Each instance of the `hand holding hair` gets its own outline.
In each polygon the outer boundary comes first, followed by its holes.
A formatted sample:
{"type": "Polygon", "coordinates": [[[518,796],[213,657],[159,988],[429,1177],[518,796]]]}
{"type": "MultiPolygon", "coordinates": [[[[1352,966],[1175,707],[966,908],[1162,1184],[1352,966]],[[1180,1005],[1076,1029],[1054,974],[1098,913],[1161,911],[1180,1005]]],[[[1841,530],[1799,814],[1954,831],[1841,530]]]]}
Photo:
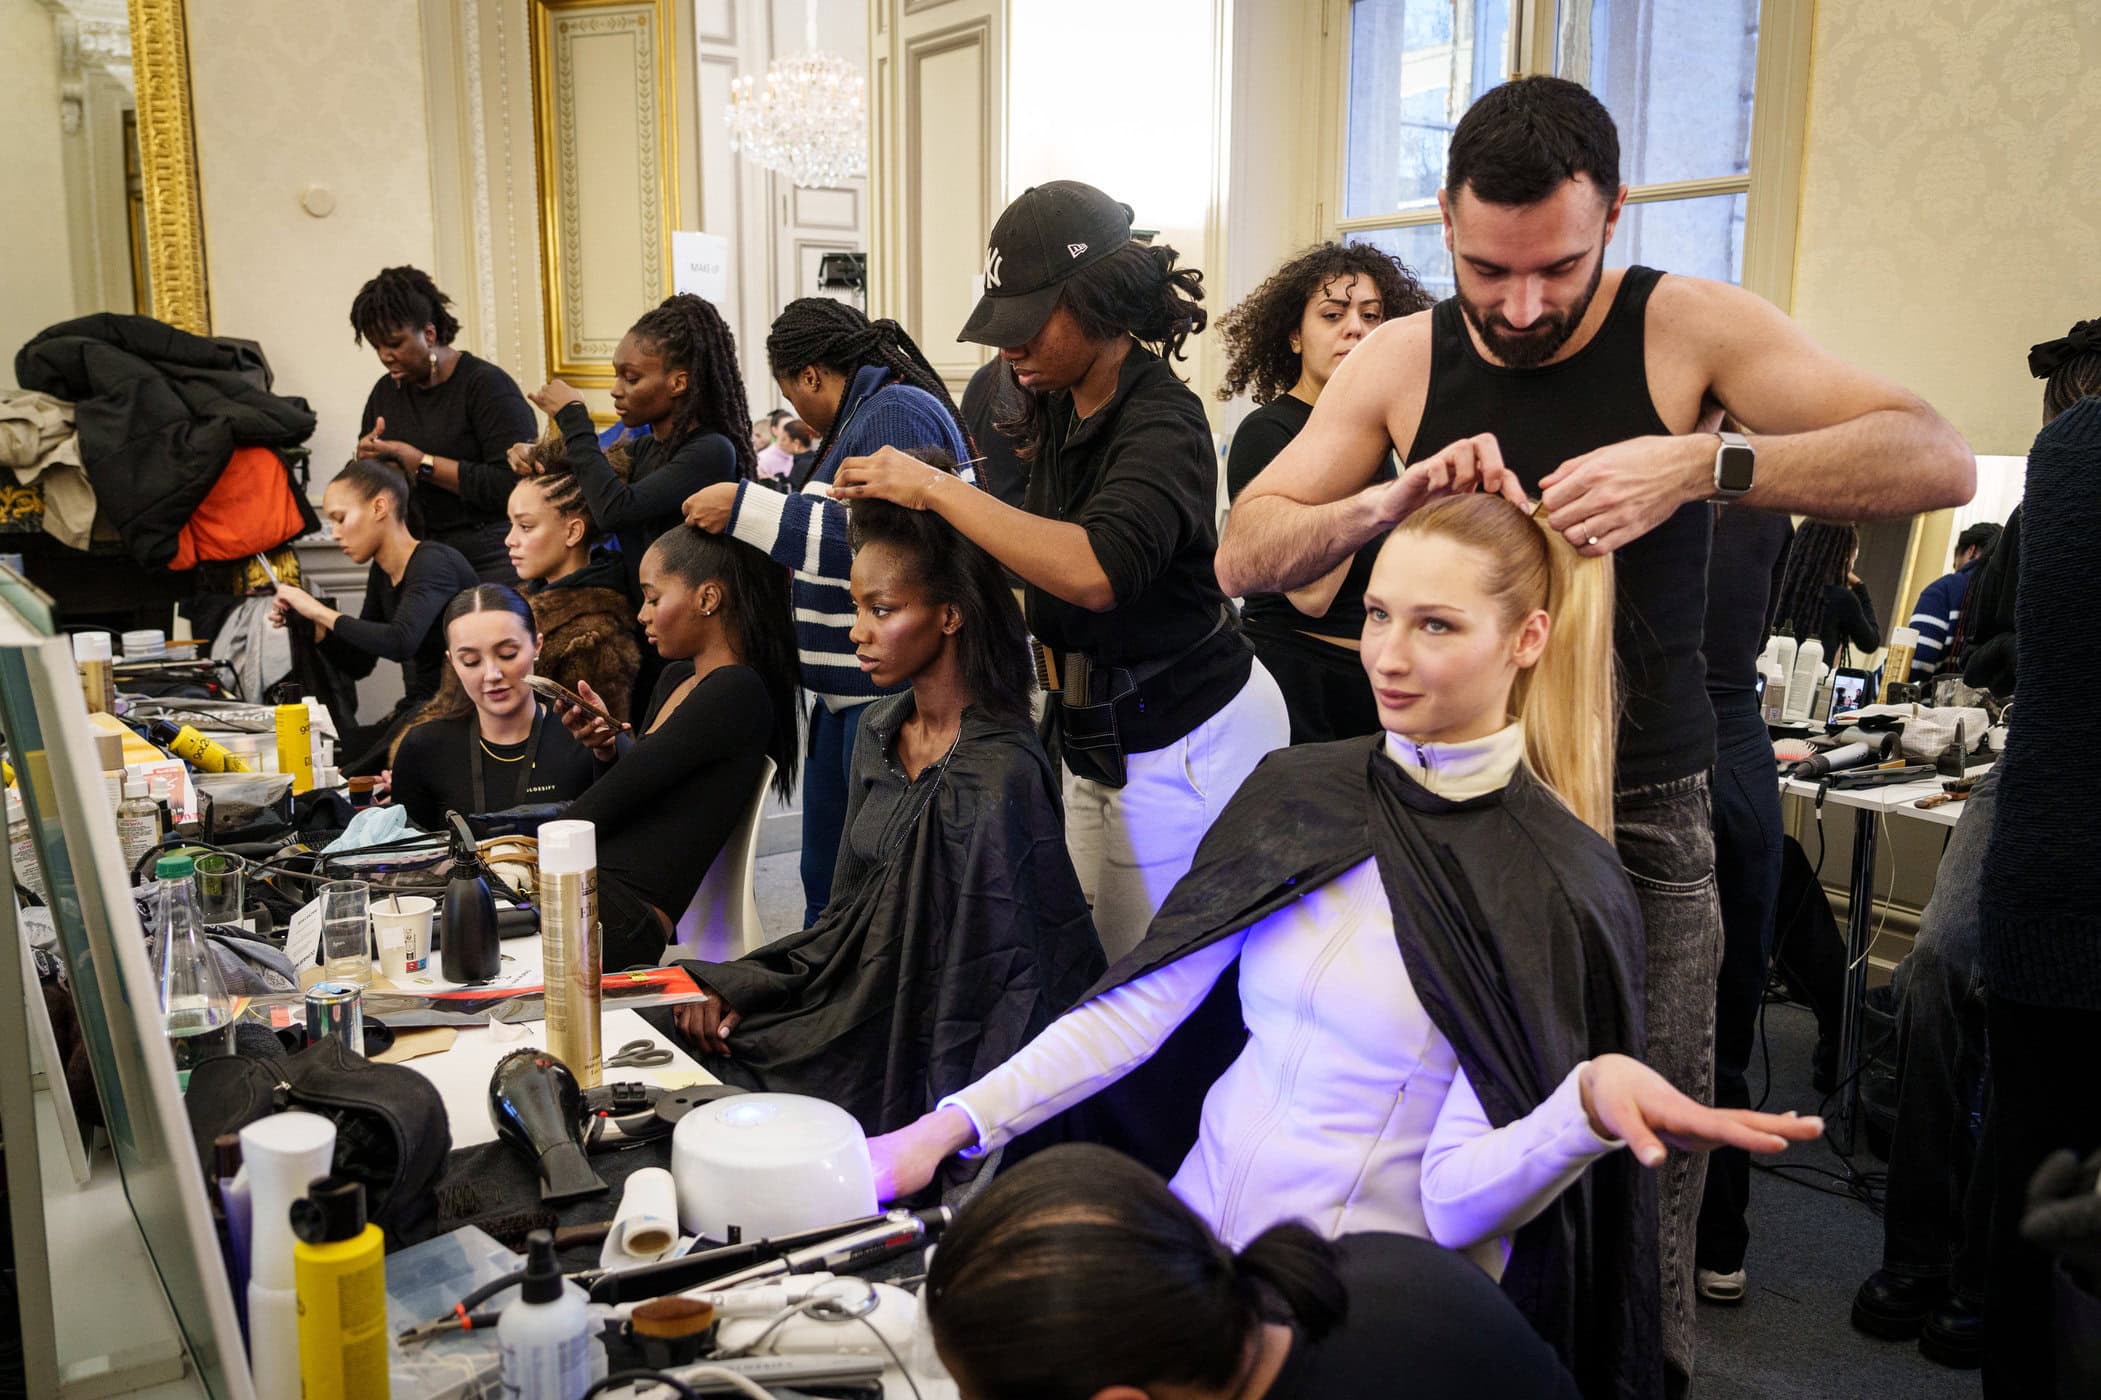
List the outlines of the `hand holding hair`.
{"type": "Polygon", "coordinates": [[[940,481],[951,475],[891,446],[884,446],[870,456],[847,458],[840,464],[831,489],[832,498],[844,500],[865,499],[885,500],[912,510],[930,510],[934,492],[940,481]]]}
{"type": "Polygon", "coordinates": [[[1566,461],[1541,480],[1542,498],[1549,511],[1549,524],[1586,555],[1606,555],[1655,529],[1682,505],[1713,495],[1714,441],[1707,435],[1664,436],[1656,435],[1614,443],[1566,461]]]}
{"type": "Polygon", "coordinates": [[[1660,1167],[1670,1146],[1689,1152],[1731,1146],[1762,1154],[1782,1152],[1791,1142],[1809,1141],[1823,1135],[1821,1118],[1705,1107],[1676,1089],[1661,1074],[1629,1056],[1606,1053],[1586,1063],[1579,1077],[1582,1101],[1592,1129],[1601,1137],[1620,1139],[1646,1167],[1660,1167]]]}
{"type": "Polygon", "coordinates": [[[1517,477],[1504,463],[1494,434],[1484,433],[1454,442],[1426,459],[1406,467],[1395,481],[1371,488],[1369,493],[1382,527],[1392,527],[1435,498],[1479,492],[1499,495],[1521,509],[1530,508],[1517,477]]]}
{"type": "Polygon", "coordinates": [[[533,460],[533,451],[536,445],[532,442],[521,442],[513,445],[506,450],[507,463],[516,476],[528,477],[540,474],[545,469],[533,460]]]}
{"type": "Polygon", "coordinates": [[[712,534],[722,534],[729,528],[730,518],[736,502],[738,487],[736,483],[721,482],[711,484],[686,498],[682,506],[683,517],[686,524],[712,534]]]}

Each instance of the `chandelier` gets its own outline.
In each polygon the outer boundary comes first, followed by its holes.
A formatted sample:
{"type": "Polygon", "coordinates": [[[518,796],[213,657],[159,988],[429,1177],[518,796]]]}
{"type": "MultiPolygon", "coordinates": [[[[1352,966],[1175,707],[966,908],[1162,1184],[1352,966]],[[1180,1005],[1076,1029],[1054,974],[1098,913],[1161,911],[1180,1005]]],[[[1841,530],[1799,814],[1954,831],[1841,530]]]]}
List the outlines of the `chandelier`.
{"type": "Polygon", "coordinates": [[[742,151],[767,168],[784,174],[798,187],[832,187],[866,173],[866,132],[863,76],[847,59],[817,49],[815,0],[805,0],[806,52],[775,60],[761,82],[748,75],[733,81],[726,113],[732,152],[742,151]]]}

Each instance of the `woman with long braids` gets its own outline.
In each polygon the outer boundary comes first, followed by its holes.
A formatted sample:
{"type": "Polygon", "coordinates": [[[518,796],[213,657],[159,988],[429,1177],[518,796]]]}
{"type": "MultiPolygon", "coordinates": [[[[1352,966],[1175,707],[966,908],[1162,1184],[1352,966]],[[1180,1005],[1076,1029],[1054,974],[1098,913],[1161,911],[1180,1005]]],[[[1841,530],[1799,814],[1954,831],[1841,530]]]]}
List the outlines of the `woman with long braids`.
{"type": "Polygon", "coordinates": [[[1819,639],[1828,664],[1837,667],[1842,649],[1849,644],[1866,656],[1882,647],[1882,637],[1871,596],[1854,570],[1860,547],[1856,525],[1813,520],[1804,522],[1796,532],[1782,576],[1778,601],[1773,614],[1777,628],[1802,640],[1819,639]]]}
{"type": "MultiPolygon", "coordinates": [[[[707,871],[751,803],[768,756],[776,764],[775,791],[792,794],[799,755],[797,736],[799,698],[785,574],[755,549],[677,525],[651,544],[641,557],[642,627],[666,665],[631,735],[564,701],[556,704],[564,726],[609,769],[564,815],[597,824],[600,910],[606,971],[657,962],[707,871]]],[[[586,700],[600,701],[587,683],[575,687],[586,700]]]]}
{"type": "MultiPolygon", "coordinates": [[[[559,430],[591,517],[619,549],[630,603],[642,603],[639,567],[650,542],[679,522],[681,502],[705,485],[750,477],[756,460],[748,438],[749,415],[733,335],[715,307],[695,294],[675,294],[637,320],[615,348],[612,399],[624,427],[647,430],[611,449],[624,465],[610,460],[578,390],[556,378],[530,396],[559,430]]],[[[540,472],[530,441],[519,441],[510,451],[511,466],[520,476],[540,472]]],[[[646,651],[634,694],[638,703],[648,698],[660,670],[656,657],[646,651]]]]}
{"type": "MultiPolygon", "coordinates": [[[[1231,354],[1218,398],[1227,401],[1245,390],[1259,407],[1234,429],[1227,463],[1228,497],[1235,497],[1304,429],[1323,388],[1347,355],[1380,323],[1428,309],[1433,300],[1400,261],[1368,244],[1321,243],[1291,258],[1222,319],[1219,328],[1231,354]]],[[[1293,743],[1320,742],[1375,733],[1380,724],[1356,654],[1364,618],[1362,596],[1383,536],[1377,536],[1323,578],[1286,594],[1255,594],[1244,600],[1241,623],[1255,651],[1284,693],[1293,743]]],[[[1380,478],[1390,480],[1394,473],[1390,460],[1380,478]]]]}
{"type": "Polygon", "coordinates": [[[856,307],[821,297],[791,301],[773,323],[767,342],[768,369],[800,418],[822,436],[824,445],[805,483],[820,489],[780,494],[744,481],[707,487],[684,502],[686,523],[752,544],[795,572],[792,585],[803,686],[813,697],[803,793],[801,873],[806,897],[804,926],[814,923],[831,898],[833,866],[845,817],[848,779],[862,710],[884,692],[857,663],[848,633],[854,611],[848,584],[851,565],[846,509],[822,493],[843,460],[889,447],[905,450],[936,448],[960,463],[969,457],[966,431],[942,381],[904,330],[892,320],[869,321],[856,307]]]}
{"type": "Polygon", "coordinates": [[[852,457],[839,467],[833,494],[933,510],[1024,581],[1027,623],[1052,658],[1046,735],[1063,759],[1068,845],[1111,962],[1134,948],[1168,891],[1188,869],[1202,834],[1264,754],[1289,742],[1289,723],[1278,685],[1255,659],[1214,576],[1218,462],[1201,402],[1169,365],[1206,323],[1200,271],[1176,266],[1176,251],[1132,241],[1130,210],[1087,184],[1059,181],[1027,190],[1002,214],[992,233],[984,295],[959,338],[999,347],[1020,388],[1020,420],[1003,425],[1032,466],[1023,510],[895,451],[852,457]]]}
{"type": "Polygon", "coordinates": [[[387,372],[370,393],[362,415],[356,457],[387,461],[406,475],[411,486],[408,523],[417,538],[445,543],[464,554],[482,581],[513,583],[504,547],[505,507],[511,483],[504,456],[510,445],[533,434],[533,416],[518,386],[502,368],[452,346],[460,327],[447,298],[426,273],[410,265],[384,269],[360,289],[349,312],[355,340],[372,346],[387,372]]]}

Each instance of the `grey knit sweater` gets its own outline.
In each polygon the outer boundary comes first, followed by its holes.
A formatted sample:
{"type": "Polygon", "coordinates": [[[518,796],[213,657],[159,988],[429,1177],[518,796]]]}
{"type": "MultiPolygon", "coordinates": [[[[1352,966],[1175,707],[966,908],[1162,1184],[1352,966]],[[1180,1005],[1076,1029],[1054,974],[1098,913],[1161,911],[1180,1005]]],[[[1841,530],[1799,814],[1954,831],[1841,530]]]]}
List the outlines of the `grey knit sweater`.
{"type": "Polygon", "coordinates": [[[2001,770],[1994,826],[1982,880],[1983,946],[1987,982],[1995,995],[2037,1006],[2101,1011],[2101,827],[2092,807],[2101,788],[2101,735],[2097,735],[2095,620],[2101,608],[2101,398],[2086,397],[2043,428],[2028,457],[2015,611],[2019,690],[2001,770]]]}

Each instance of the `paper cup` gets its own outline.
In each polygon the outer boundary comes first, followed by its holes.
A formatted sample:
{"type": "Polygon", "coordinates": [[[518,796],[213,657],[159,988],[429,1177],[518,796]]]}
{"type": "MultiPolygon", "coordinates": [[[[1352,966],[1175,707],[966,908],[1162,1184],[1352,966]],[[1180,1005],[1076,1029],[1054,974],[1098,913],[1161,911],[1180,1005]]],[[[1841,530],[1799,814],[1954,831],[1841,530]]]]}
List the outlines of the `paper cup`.
{"type": "Polygon", "coordinates": [[[430,965],[431,927],[436,904],[431,898],[417,896],[386,896],[372,899],[370,906],[371,923],[377,939],[382,973],[391,978],[423,972],[430,965]]]}

